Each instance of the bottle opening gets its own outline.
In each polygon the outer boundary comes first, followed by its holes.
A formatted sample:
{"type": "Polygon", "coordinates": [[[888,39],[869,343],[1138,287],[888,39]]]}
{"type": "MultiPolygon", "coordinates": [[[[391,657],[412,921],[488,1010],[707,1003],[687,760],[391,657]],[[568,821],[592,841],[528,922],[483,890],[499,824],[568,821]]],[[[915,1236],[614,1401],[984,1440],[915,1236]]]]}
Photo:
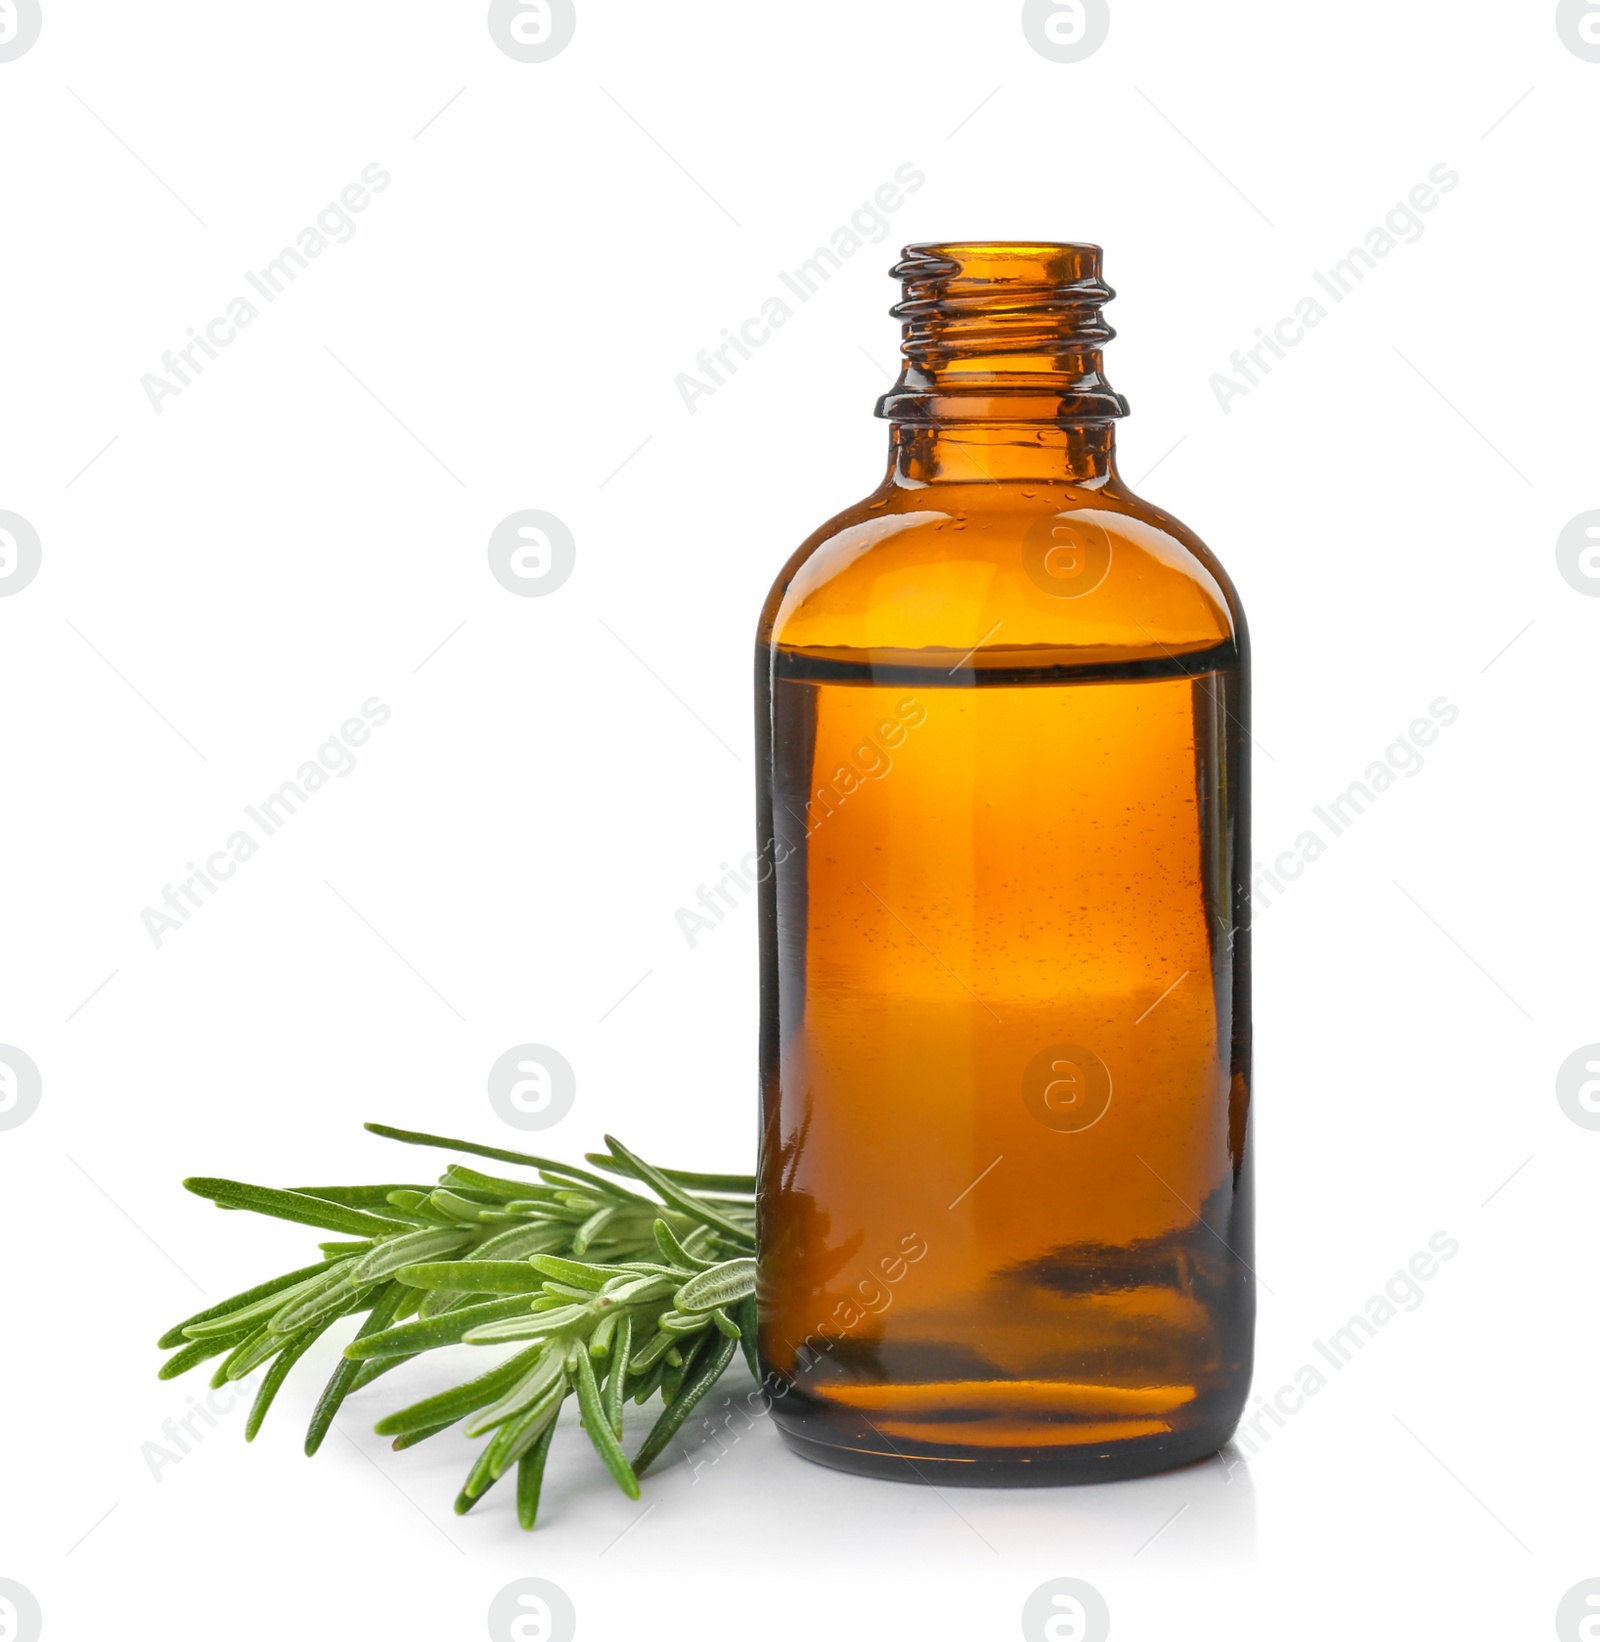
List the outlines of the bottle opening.
{"type": "Polygon", "coordinates": [[[1102,310],[1116,293],[1101,279],[1101,247],[1069,242],[929,242],[907,246],[891,274],[902,282],[902,299],[890,311],[901,322],[904,365],[897,385],[879,401],[876,414],[897,421],[1039,421],[1085,423],[1109,421],[1128,414],[1127,402],[1103,379],[1101,347],[1115,335],[1102,310]]]}

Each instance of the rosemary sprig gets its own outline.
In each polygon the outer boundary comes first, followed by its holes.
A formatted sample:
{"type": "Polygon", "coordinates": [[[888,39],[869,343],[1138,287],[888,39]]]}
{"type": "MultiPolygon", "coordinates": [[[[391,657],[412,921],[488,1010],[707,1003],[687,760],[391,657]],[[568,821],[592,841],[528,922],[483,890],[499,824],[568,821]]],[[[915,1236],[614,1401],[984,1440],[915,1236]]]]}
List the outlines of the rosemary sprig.
{"type": "Polygon", "coordinates": [[[254,1286],[173,1326],[157,1344],[174,1352],[159,1373],[167,1379],[221,1355],[212,1383],[219,1386],[270,1364],[245,1425],[251,1441],[293,1365],[338,1319],[355,1314],[365,1318],[317,1402],[304,1445],[315,1454],[346,1397],[384,1372],[442,1344],[517,1345],[517,1351],[482,1374],[385,1417],[375,1428],[401,1450],[466,1420],[466,1434],[489,1438],[463,1484],[455,1509],[465,1513],[514,1467],[519,1521],[530,1529],[536,1518],[544,1465],[562,1404],[576,1395],[584,1431],[619,1487],[637,1499],[640,1476],[720,1378],[741,1343],[754,1373],[753,1178],[655,1168],[608,1135],[606,1153],[587,1156],[606,1176],[543,1157],[370,1123],[369,1131],[405,1143],[451,1150],[533,1170],[533,1181],[496,1176],[453,1161],[435,1183],[273,1189],[214,1178],[187,1179],[185,1187],[227,1209],[260,1213],[343,1234],[321,1245],[323,1260],[254,1286]],[[624,1402],[644,1403],[659,1392],[664,1409],[631,1463],[621,1446],[624,1402]],[[649,1197],[608,1175],[648,1188],[649,1197]]]}

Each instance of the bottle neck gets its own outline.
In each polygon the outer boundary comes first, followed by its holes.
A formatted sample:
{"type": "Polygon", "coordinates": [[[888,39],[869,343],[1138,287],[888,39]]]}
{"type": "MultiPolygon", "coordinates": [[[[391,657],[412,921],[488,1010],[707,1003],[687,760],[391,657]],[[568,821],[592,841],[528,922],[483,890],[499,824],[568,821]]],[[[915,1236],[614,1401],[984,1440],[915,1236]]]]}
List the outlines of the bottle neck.
{"type": "Polygon", "coordinates": [[[1101,349],[1115,334],[1102,313],[1113,293],[1100,277],[1101,254],[1097,246],[1067,243],[962,243],[908,245],[893,274],[902,280],[902,299],[891,312],[902,322],[902,369],[898,381],[878,402],[877,413],[891,423],[890,482],[910,488],[941,483],[1037,483],[1097,487],[1115,481],[1113,421],[1127,414],[1127,403],[1104,378],[1101,349]]]}
{"type": "Polygon", "coordinates": [[[942,424],[934,422],[891,422],[887,482],[905,489],[942,484],[1028,483],[1072,485],[1096,490],[1116,480],[1114,424],[1107,422],[1078,424],[973,422],[942,424]]]}

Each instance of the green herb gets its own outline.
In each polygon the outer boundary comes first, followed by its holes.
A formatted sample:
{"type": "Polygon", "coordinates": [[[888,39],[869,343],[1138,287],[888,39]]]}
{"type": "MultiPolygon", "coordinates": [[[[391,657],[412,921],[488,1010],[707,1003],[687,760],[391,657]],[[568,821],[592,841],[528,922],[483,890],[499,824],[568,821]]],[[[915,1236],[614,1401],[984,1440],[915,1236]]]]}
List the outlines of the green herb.
{"type": "Polygon", "coordinates": [[[504,1474],[516,1470],[518,1519],[525,1529],[535,1524],[545,1461],[563,1402],[576,1394],[584,1431],[618,1486],[637,1499],[640,1476],[720,1378],[741,1345],[754,1373],[754,1179],[659,1169],[606,1136],[607,1152],[586,1158],[606,1175],[538,1156],[369,1123],[370,1132],[409,1144],[447,1149],[532,1170],[536,1179],[505,1178],[453,1162],[436,1183],[274,1189],[210,1177],[186,1180],[186,1188],[226,1209],[250,1211],[342,1234],[320,1245],[324,1259],[252,1287],[177,1324],[157,1343],[173,1352],[159,1373],[167,1379],[220,1355],[214,1386],[270,1365],[246,1422],[251,1441],[297,1360],[340,1318],[365,1316],[317,1403],[306,1438],[306,1453],[315,1454],[346,1397],[384,1372],[440,1345],[518,1343],[521,1349],[473,1379],[386,1416],[375,1428],[402,1450],[464,1421],[468,1436],[489,1438],[462,1486],[455,1510],[469,1511],[504,1474]],[[632,1462],[621,1445],[623,1404],[660,1393],[664,1408],[632,1462]]]}

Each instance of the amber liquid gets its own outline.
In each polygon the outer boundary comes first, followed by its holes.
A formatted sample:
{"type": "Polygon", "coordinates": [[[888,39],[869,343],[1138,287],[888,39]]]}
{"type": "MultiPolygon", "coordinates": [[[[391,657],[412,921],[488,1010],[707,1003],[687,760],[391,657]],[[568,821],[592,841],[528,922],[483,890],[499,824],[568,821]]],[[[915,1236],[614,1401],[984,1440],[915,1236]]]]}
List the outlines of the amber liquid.
{"type": "Polygon", "coordinates": [[[1253,1310],[1245,1125],[1247,965],[1242,924],[1242,661],[1231,640],[1207,649],[1085,660],[1042,644],[959,653],[774,649],[757,663],[771,780],[760,821],[773,861],[763,889],[762,1355],[778,1391],[773,1412],[793,1446],[834,1466],[963,1482],[1094,1480],[1155,1469],[1214,1451],[1236,1422],[1248,1382],[1253,1310]]]}

